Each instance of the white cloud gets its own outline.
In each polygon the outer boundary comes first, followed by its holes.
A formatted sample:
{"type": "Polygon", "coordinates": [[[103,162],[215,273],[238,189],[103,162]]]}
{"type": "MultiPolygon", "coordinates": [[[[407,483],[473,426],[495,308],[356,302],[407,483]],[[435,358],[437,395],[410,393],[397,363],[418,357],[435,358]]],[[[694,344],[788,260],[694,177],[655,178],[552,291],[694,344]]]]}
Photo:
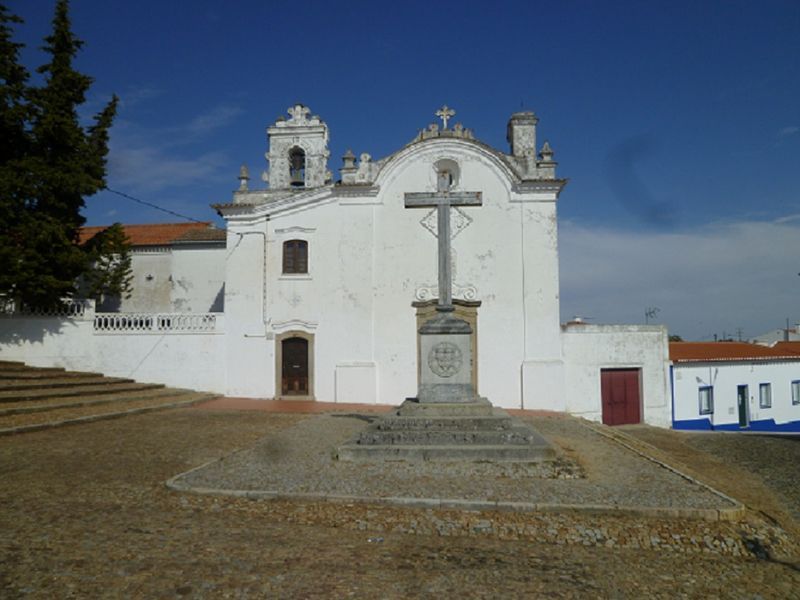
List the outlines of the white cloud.
{"type": "Polygon", "coordinates": [[[741,222],[710,225],[696,229],[670,233],[621,231],[564,223],[560,229],[562,308],[562,321],[578,314],[599,323],[643,323],[645,307],[661,308],[657,321],[668,325],[671,331],[689,339],[698,339],[725,332],[732,335],[741,326],[745,338],[779,326],[785,319],[800,320],[800,226],[789,221],[741,222]]]}
{"type": "Polygon", "coordinates": [[[777,134],[777,137],[780,138],[788,137],[797,133],[800,132],[800,127],[796,126],[787,126],[780,129],[777,134]]]}
{"type": "MultiPolygon", "coordinates": [[[[108,167],[109,173],[108,179],[109,187],[133,193],[150,193],[161,192],[167,189],[216,181],[221,177],[230,176],[224,169],[230,166],[227,156],[222,152],[206,150],[199,142],[203,136],[229,124],[242,112],[241,108],[231,105],[220,105],[198,115],[185,123],[158,130],[143,128],[134,122],[121,118],[116,120],[111,133],[108,167]]],[[[157,90],[142,89],[138,98],[156,94],[157,90]]]]}
{"type": "MultiPolygon", "coordinates": [[[[243,111],[240,107],[232,105],[221,105],[210,110],[192,119],[183,129],[186,133],[194,135],[201,135],[222,127],[229,125],[236,117],[240,115],[243,111]]],[[[182,130],[179,127],[178,131],[182,130]]]]}
{"type": "Polygon", "coordinates": [[[170,188],[211,181],[219,177],[228,160],[223,154],[212,152],[190,157],[182,157],[170,154],[158,147],[142,147],[134,148],[129,147],[111,151],[109,162],[109,187],[142,192],[155,192],[170,188]]]}

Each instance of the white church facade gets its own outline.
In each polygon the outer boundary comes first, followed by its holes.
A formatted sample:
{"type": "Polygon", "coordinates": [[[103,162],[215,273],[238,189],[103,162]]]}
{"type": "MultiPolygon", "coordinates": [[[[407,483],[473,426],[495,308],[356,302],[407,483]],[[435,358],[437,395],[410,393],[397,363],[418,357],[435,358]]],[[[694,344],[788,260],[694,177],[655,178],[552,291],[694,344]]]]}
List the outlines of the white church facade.
{"type": "Polygon", "coordinates": [[[89,306],[73,312],[69,328],[52,322],[40,336],[36,323],[23,325],[32,335],[7,333],[20,324],[0,319],[0,358],[94,371],[210,391],[236,397],[313,399],[322,402],[398,404],[417,393],[419,328],[433,314],[438,288],[436,208],[406,208],[405,194],[436,191],[439,176],[446,175],[450,191],[480,193],[481,205],[454,207],[450,213],[452,293],[457,315],[469,322],[477,392],[499,407],[568,412],[611,424],[644,422],[669,428],[671,422],[667,331],[661,326],[560,323],[557,203],[566,181],[557,177],[551,147],[537,142],[537,116],[528,112],[514,113],[507,124],[508,153],[478,141],[472,131],[452,122],[453,111],[444,106],[437,114],[442,122],[430,125],[397,151],[379,160],[346,152],[338,178],[329,171],[328,126],[305,106],[295,105],[268,130],[266,188],[253,190],[245,167],[231,202],[213,206],[226,221],[227,239],[194,254],[175,248],[172,253],[206,258],[182,272],[202,272],[205,288],[221,289],[224,312],[186,315],[94,314],[89,306]],[[80,344],[69,343],[70,336],[80,336],[80,344]]]}
{"type": "Polygon", "coordinates": [[[406,209],[404,194],[436,190],[438,174],[446,171],[452,191],[481,192],[482,206],[455,207],[451,212],[452,286],[457,313],[472,324],[478,393],[501,407],[566,411],[601,420],[614,421],[643,421],[665,426],[669,424],[667,335],[663,327],[560,324],[559,303],[557,200],[566,181],[556,177],[553,153],[547,142],[537,147],[537,119],[533,113],[514,113],[508,124],[508,155],[477,140],[470,130],[448,122],[453,114],[446,106],[438,112],[443,125],[432,124],[398,151],[376,162],[363,153],[358,162],[349,150],[336,183],[328,169],[328,126],[301,104],[289,108],[289,117],[268,128],[270,169],[263,174],[270,188],[250,191],[246,169],[232,203],[214,206],[226,220],[228,233],[225,287],[227,394],[250,397],[301,397],[323,401],[397,404],[416,393],[418,374],[418,327],[430,316],[437,291],[436,209],[406,209]]]}

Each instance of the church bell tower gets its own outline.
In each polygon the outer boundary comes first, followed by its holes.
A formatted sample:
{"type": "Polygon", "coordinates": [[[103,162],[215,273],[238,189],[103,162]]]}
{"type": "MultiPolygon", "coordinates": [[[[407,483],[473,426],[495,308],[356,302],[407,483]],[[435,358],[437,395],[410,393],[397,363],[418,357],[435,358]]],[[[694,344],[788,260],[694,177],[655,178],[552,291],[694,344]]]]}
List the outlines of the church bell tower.
{"type": "Polygon", "coordinates": [[[302,104],[296,104],[288,109],[289,119],[281,117],[267,130],[269,150],[265,156],[269,162],[269,170],[264,172],[264,179],[272,190],[297,190],[320,187],[331,181],[331,174],[327,168],[329,134],[327,125],[317,116],[310,114],[310,109],[302,104]]]}

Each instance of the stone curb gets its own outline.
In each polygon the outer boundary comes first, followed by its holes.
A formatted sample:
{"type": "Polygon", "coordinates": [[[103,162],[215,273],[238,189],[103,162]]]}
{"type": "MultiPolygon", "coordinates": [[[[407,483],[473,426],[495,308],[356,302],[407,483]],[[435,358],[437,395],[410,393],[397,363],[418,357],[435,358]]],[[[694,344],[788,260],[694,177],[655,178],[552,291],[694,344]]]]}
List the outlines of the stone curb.
{"type": "Polygon", "coordinates": [[[188,406],[207,401],[218,396],[210,394],[205,396],[195,399],[154,406],[131,409],[124,411],[94,415],[89,415],[72,419],[27,425],[10,428],[0,429],[0,436],[12,435],[37,431],[71,425],[89,423],[97,421],[113,419],[138,414],[188,406]]]}
{"type": "Polygon", "coordinates": [[[220,489],[190,486],[178,480],[196,469],[192,469],[167,480],[165,484],[167,488],[177,492],[190,493],[200,495],[221,496],[259,500],[282,500],[308,502],[324,502],[340,504],[366,504],[392,506],[403,508],[436,509],[450,510],[556,514],[572,514],[596,516],[632,517],[681,519],[711,521],[725,521],[734,520],[722,513],[728,509],[674,508],[636,506],[624,507],[605,505],[553,504],[501,501],[400,497],[378,497],[282,492],[270,490],[242,490],[220,489]]]}
{"type": "Polygon", "coordinates": [[[708,509],[674,509],[680,512],[687,510],[703,511],[712,510],[719,514],[716,520],[729,521],[741,520],[746,514],[746,508],[742,503],[707,484],[654,457],[636,446],[650,446],[646,442],[642,442],[626,433],[619,431],[610,432],[596,424],[588,422],[581,421],[581,425],[635,453],[640,456],[705,489],[717,496],[733,504],[732,508],[708,509]]]}
{"type": "Polygon", "coordinates": [[[282,500],[347,504],[366,504],[395,506],[403,508],[446,509],[469,511],[486,511],[557,514],[562,513],[596,516],[608,516],[683,519],[710,521],[733,521],[742,518],[745,513],[744,506],[739,502],[655,459],[644,454],[604,433],[598,432],[630,450],[707,489],[716,495],[735,504],[734,508],[707,509],[686,507],[680,508],[637,506],[626,507],[611,505],[589,504],[585,505],[479,500],[401,497],[382,496],[378,497],[347,495],[282,492],[274,490],[247,490],[223,489],[192,486],[181,481],[185,476],[249,449],[241,448],[169,478],[165,483],[167,488],[174,491],[194,494],[264,500],[282,500]]]}

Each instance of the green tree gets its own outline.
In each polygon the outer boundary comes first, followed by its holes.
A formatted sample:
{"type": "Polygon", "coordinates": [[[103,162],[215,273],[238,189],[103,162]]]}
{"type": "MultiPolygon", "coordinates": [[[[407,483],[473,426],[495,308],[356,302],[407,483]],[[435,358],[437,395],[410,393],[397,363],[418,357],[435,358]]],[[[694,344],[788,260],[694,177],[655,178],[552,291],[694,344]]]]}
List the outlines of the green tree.
{"type": "Polygon", "coordinates": [[[24,181],[22,162],[29,150],[30,141],[26,129],[31,113],[26,99],[28,72],[19,62],[19,52],[22,46],[12,40],[12,25],[23,22],[17,17],[10,14],[4,6],[0,5],[0,137],[3,141],[0,145],[0,293],[12,288],[21,275],[17,249],[22,242],[22,234],[18,224],[24,205],[24,181]]]}
{"type": "Polygon", "coordinates": [[[123,226],[119,223],[115,223],[89,239],[84,246],[91,266],[82,278],[81,294],[85,297],[95,299],[98,305],[108,309],[117,308],[109,305],[123,298],[129,298],[132,287],[132,271],[130,249],[130,242],[125,233],[123,226]]]}
{"type": "Polygon", "coordinates": [[[3,207],[0,213],[0,258],[4,274],[0,279],[0,295],[33,307],[50,306],[75,293],[76,280],[89,266],[86,254],[78,244],[79,229],[86,219],[80,214],[85,205],[84,199],[104,188],[109,129],[116,111],[117,99],[115,95],[88,127],[81,126],[77,110],[85,101],[92,79],[74,69],[72,64],[83,43],[71,32],[68,0],[57,0],[51,34],[45,40],[44,50],[51,60],[36,70],[45,78],[40,87],[29,86],[27,72],[17,64],[19,45],[11,42],[11,24],[20,22],[0,5],[0,41],[3,45],[3,79],[0,83],[0,96],[4,101],[3,127],[17,135],[18,145],[2,158],[0,190],[3,207]]]}

